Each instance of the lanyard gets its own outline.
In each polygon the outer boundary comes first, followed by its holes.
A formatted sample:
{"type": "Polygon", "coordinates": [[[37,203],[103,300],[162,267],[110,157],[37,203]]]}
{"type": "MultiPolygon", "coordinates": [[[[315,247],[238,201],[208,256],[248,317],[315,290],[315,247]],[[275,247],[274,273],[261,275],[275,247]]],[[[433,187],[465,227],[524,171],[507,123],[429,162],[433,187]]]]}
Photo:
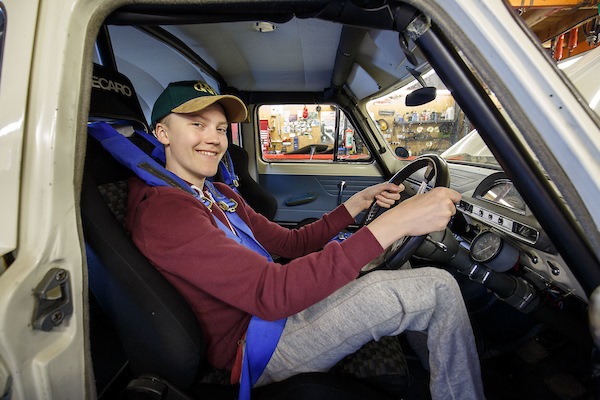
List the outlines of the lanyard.
{"type": "MultiPolygon", "coordinates": [[[[275,321],[266,321],[252,315],[246,334],[246,343],[244,355],[242,362],[242,371],[240,381],[239,400],[249,400],[251,396],[251,390],[266,367],[276,347],[286,322],[286,318],[275,321]]],[[[264,256],[268,261],[272,261],[271,256],[256,239],[248,226],[236,212],[237,204],[233,199],[228,199],[215,188],[208,180],[204,183],[209,195],[205,196],[202,190],[192,185],[197,198],[211,210],[214,203],[218,204],[233,229],[228,228],[219,218],[214,218],[218,226],[229,238],[254,251],[264,256]]]]}
{"type": "Polygon", "coordinates": [[[211,196],[205,196],[203,192],[195,186],[192,187],[196,193],[196,197],[208,208],[212,211],[213,204],[217,204],[224,213],[226,219],[233,229],[228,228],[219,218],[214,218],[220,229],[224,231],[227,237],[248,248],[264,256],[269,261],[273,261],[269,253],[256,239],[252,231],[236,212],[238,204],[235,200],[228,198],[218,191],[211,182],[205,181],[205,187],[211,196]]]}

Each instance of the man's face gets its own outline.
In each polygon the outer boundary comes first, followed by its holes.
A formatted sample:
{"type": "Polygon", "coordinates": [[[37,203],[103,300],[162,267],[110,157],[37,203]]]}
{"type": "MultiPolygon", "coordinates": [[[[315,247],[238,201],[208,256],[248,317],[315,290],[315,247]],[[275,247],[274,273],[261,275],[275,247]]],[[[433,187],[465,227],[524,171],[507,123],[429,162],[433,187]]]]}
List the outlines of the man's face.
{"type": "Polygon", "coordinates": [[[165,145],[166,159],[166,168],[183,179],[201,188],[204,183],[205,178],[214,176],[218,169],[219,162],[227,149],[228,143],[226,134],[228,125],[223,108],[218,104],[214,104],[198,112],[189,114],[180,114],[172,113],[164,120],[156,125],[156,137],[165,145]]]}

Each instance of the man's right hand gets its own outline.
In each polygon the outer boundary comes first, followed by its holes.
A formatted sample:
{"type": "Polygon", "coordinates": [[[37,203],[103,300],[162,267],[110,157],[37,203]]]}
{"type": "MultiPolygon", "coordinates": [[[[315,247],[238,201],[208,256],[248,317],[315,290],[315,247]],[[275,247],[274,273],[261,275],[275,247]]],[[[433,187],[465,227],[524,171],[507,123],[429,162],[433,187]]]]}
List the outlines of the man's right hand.
{"type": "Polygon", "coordinates": [[[461,195],[453,189],[439,187],[422,194],[411,197],[392,209],[385,212],[367,226],[382,246],[386,248],[403,236],[419,236],[444,229],[452,216],[456,213],[455,204],[460,201],[461,195]]]}

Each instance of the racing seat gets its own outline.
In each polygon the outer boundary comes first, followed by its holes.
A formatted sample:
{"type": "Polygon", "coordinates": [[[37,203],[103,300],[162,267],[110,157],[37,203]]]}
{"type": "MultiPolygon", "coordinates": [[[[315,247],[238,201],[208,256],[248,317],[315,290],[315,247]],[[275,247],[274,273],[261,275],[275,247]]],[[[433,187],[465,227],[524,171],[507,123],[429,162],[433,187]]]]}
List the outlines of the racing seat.
{"type": "Polygon", "coordinates": [[[270,220],[274,219],[278,206],[276,198],[268,191],[257,182],[253,178],[248,171],[249,157],[245,149],[230,142],[228,149],[230,155],[240,184],[238,190],[242,196],[255,211],[263,215],[270,220]]]}
{"type": "MultiPolygon", "coordinates": [[[[199,325],[189,305],[137,249],[125,231],[122,222],[126,213],[127,180],[133,173],[119,164],[93,139],[89,139],[81,198],[81,212],[88,262],[90,290],[114,330],[106,330],[103,335],[92,335],[92,341],[104,340],[111,336],[116,336],[128,363],[124,380],[129,381],[125,394],[132,399],[191,399],[195,398],[232,399],[237,397],[237,385],[219,384],[207,378],[209,367],[205,364],[204,353],[205,345],[199,325]]],[[[388,396],[349,377],[352,368],[365,368],[363,361],[338,367],[338,375],[321,373],[303,374],[278,383],[253,390],[253,396],[258,399],[311,399],[315,398],[340,399],[384,399],[388,396]]],[[[119,102],[119,112],[114,114],[114,120],[140,121],[139,106],[119,102]]],[[[408,374],[394,374],[394,380],[389,381],[392,388],[406,386],[408,374]]],[[[92,107],[91,116],[110,119],[109,112],[96,113],[92,107]]],[[[111,74],[111,79],[120,79],[121,85],[131,85],[127,78],[111,74]]],[[[378,353],[389,363],[394,360],[389,352],[378,353]]],[[[96,66],[95,75],[104,73],[102,68],[96,66]]],[[[94,364],[97,376],[103,366],[94,364]]],[[[397,349],[392,353],[402,355],[401,350],[397,349]]],[[[91,102],[93,108],[97,104],[97,99],[91,102]]],[[[118,351],[111,346],[110,351],[118,351]]],[[[378,384],[376,379],[371,384],[378,384]]],[[[103,398],[114,398],[107,395],[103,398]]]]}

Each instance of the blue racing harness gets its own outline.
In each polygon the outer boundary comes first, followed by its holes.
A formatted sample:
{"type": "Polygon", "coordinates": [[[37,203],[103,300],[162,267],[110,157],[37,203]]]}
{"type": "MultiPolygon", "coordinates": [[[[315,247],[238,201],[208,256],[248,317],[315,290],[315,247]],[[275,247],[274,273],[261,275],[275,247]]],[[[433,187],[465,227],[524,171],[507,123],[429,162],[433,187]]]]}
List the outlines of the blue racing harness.
{"type": "MultiPolygon", "coordinates": [[[[140,136],[152,143],[154,148],[150,156],[108,124],[102,122],[88,124],[88,133],[98,141],[118,162],[127,167],[148,185],[153,186],[170,186],[184,190],[202,202],[210,211],[214,203],[223,210],[234,231],[228,227],[218,218],[214,218],[219,228],[225,233],[227,237],[248,248],[262,255],[269,261],[273,261],[270,255],[256,239],[248,225],[240,218],[236,211],[238,205],[236,201],[227,197],[217,190],[211,182],[206,180],[204,185],[208,193],[207,197],[203,192],[201,187],[196,190],[176,175],[166,169],[163,165],[165,158],[163,145],[153,136],[144,132],[135,132],[140,136]]],[[[249,400],[251,390],[266,367],[276,347],[287,319],[269,322],[252,315],[246,334],[246,343],[241,372],[239,400],[249,400]]],[[[227,184],[237,191],[237,177],[233,171],[231,159],[227,159],[229,166],[222,162],[221,171],[227,184]]]]}

